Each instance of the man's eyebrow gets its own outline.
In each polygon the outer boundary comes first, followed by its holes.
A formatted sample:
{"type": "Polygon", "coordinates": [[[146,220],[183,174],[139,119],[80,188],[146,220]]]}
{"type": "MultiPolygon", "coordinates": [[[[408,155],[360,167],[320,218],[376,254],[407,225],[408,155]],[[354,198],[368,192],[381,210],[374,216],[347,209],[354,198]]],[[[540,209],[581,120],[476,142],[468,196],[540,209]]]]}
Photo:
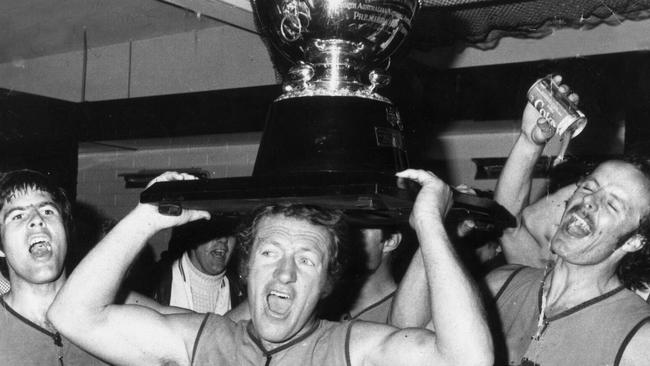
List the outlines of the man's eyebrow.
{"type": "MultiPolygon", "coordinates": [[[[26,208],[32,205],[27,205],[29,206],[16,206],[10,209],[5,213],[3,217],[3,221],[12,213],[15,211],[24,211],[28,209],[26,208]]],[[[37,208],[41,208],[47,206],[51,206],[57,209],[57,211],[60,211],[59,207],[52,201],[45,201],[36,205],[37,208]]]]}
{"type": "Polygon", "coordinates": [[[2,221],[6,220],[6,219],[9,215],[15,211],[22,211],[26,210],[26,207],[24,206],[16,206],[5,212],[5,213],[2,219],[4,220],[2,221]]]}
{"type": "Polygon", "coordinates": [[[52,206],[58,210],[59,210],[59,207],[55,202],[51,201],[46,201],[39,203],[37,206],[37,208],[41,208],[47,206],[52,206]]]}

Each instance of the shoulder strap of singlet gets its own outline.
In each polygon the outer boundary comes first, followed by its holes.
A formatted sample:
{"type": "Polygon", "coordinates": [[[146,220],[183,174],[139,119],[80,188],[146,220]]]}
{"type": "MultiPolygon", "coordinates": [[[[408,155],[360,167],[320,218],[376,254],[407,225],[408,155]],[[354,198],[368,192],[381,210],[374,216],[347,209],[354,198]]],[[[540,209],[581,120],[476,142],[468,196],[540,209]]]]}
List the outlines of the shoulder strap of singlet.
{"type": "Polygon", "coordinates": [[[631,340],[641,327],[646,324],[650,322],[650,316],[646,317],[637,323],[627,335],[624,339],[620,346],[615,359],[614,366],[618,366],[620,363],[623,354],[627,346],[631,340]]]}
{"type": "Polygon", "coordinates": [[[190,365],[193,365],[197,349],[198,349],[198,344],[203,331],[208,319],[210,315],[210,313],[206,313],[204,318],[200,326],[195,339],[192,353],[190,365]]]}
{"type": "Polygon", "coordinates": [[[516,275],[526,267],[522,266],[512,272],[496,294],[494,301],[497,301],[509,285],[516,275]]]}
{"type": "Polygon", "coordinates": [[[353,320],[348,324],[348,328],[346,332],[345,343],[345,357],[347,366],[351,366],[350,351],[350,341],[352,325],[357,321],[353,320]]]}

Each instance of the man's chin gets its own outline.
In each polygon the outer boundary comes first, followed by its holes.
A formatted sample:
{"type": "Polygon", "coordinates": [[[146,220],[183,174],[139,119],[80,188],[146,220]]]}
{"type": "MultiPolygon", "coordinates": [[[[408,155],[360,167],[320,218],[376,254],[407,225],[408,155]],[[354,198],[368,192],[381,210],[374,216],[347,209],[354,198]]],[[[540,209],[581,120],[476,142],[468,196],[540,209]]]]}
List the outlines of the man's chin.
{"type": "Polygon", "coordinates": [[[294,334],[291,330],[286,327],[266,323],[261,324],[256,324],[255,326],[259,337],[264,341],[270,343],[277,344],[281,344],[286,342],[292,339],[294,334]]]}

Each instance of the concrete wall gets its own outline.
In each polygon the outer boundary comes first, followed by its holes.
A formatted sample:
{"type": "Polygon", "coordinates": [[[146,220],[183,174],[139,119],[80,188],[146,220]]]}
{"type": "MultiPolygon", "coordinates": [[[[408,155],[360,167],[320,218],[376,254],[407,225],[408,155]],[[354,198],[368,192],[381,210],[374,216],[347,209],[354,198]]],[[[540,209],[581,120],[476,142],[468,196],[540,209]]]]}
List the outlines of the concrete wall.
{"type": "Polygon", "coordinates": [[[0,87],[40,95],[76,102],[84,100],[91,101],[225,89],[276,84],[276,75],[265,46],[258,35],[231,27],[216,27],[197,31],[181,33],[143,40],[89,49],[85,79],[85,96],[83,89],[84,71],[83,52],[73,52],[8,63],[0,64],[0,87]]]}
{"type": "MultiPolygon", "coordinates": [[[[174,170],[192,168],[199,168],[208,172],[210,178],[251,176],[261,133],[242,134],[192,137],[174,141],[168,140],[154,140],[143,142],[132,142],[142,147],[137,151],[127,150],[96,148],[86,144],[80,149],[77,194],[77,201],[93,208],[108,219],[116,221],[122,218],[138,203],[141,188],[125,189],[125,182],[120,174],[137,172],[141,170],[174,170]]],[[[170,233],[166,231],[153,238],[150,245],[157,258],[166,247],[170,233]]],[[[130,142],[124,142],[125,147],[130,142]]]]}

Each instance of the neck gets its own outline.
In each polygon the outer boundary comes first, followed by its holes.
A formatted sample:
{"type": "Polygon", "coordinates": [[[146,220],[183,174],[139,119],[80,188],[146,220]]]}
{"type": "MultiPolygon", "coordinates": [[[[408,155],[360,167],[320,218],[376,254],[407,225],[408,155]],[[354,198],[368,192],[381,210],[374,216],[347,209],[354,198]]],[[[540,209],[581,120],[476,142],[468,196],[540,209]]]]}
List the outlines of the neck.
{"type": "Polygon", "coordinates": [[[5,302],[14,310],[22,316],[42,327],[51,331],[56,331],[47,320],[46,313],[53,301],[56,295],[65,282],[65,274],[62,274],[56,281],[43,284],[37,284],[27,283],[26,281],[14,280],[15,276],[11,276],[11,290],[4,297],[5,302]]]}
{"type": "Polygon", "coordinates": [[[384,263],[382,263],[379,268],[369,275],[361,288],[357,299],[353,307],[350,312],[353,315],[384,298],[397,289],[397,285],[390,270],[390,266],[384,263]]]}
{"type": "Polygon", "coordinates": [[[586,265],[572,265],[559,257],[546,280],[545,290],[547,294],[548,305],[546,315],[550,316],[568,309],[613,290],[622,284],[616,275],[614,269],[606,264],[586,265]]]}
{"type": "Polygon", "coordinates": [[[283,342],[279,343],[270,342],[263,339],[257,334],[257,330],[255,330],[256,337],[260,340],[264,348],[267,352],[272,351],[280,347],[285,346],[294,342],[309,332],[313,330],[316,325],[318,321],[315,316],[312,316],[305,324],[300,330],[300,331],[289,339],[283,342]]]}

